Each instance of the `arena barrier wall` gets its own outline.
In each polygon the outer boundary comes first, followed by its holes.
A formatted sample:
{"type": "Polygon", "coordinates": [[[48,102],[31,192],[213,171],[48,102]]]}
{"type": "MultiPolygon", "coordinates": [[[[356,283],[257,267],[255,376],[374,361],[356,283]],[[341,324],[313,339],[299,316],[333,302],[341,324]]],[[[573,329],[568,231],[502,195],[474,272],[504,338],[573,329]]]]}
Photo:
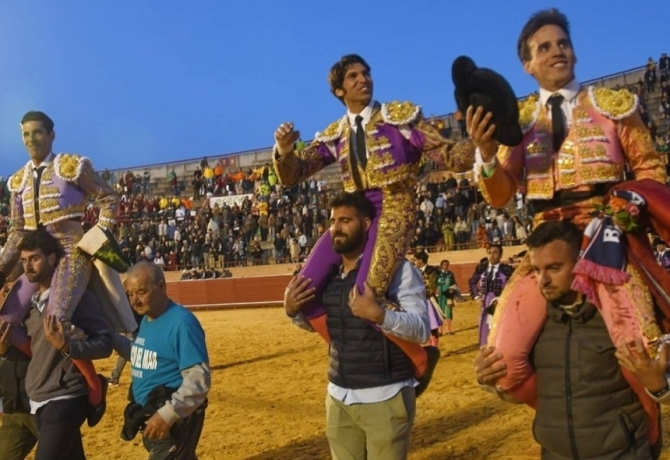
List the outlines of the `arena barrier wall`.
{"type": "MultiPolygon", "coordinates": [[[[167,293],[173,300],[194,310],[248,308],[278,306],[282,304],[284,292],[292,276],[288,274],[280,275],[239,277],[203,280],[173,281],[167,283],[167,293]]],[[[459,287],[464,295],[469,293],[469,280],[472,275],[477,264],[473,262],[469,263],[452,264],[450,268],[454,273],[459,287]]]]}

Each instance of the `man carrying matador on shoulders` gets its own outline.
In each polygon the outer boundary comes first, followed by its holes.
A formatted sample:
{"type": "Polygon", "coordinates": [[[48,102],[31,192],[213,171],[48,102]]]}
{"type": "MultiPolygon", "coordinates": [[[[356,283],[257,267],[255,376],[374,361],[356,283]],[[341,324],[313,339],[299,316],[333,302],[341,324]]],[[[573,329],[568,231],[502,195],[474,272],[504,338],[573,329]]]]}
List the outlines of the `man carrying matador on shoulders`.
{"type": "MultiPolygon", "coordinates": [[[[415,189],[422,159],[425,155],[452,171],[466,171],[474,163],[470,144],[457,144],[443,137],[422,115],[419,107],[409,102],[394,102],[381,104],[373,99],[373,83],[370,66],[359,55],[346,55],[331,68],[329,79],[332,93],[346,106],[348,112],[317,135],[312,143],[302,150],[295,150],[293,145],[300,136],[291,123],[283,123],[275,132],[274,164],[279,180],[288,187],[305,180],[323,168],[336,162],[340,165],[344,188],[346,192],[365,191],[368,199],[374,204],[376,212],[360,267],[356,288],[363,294],[367,283],[377,300],[388,307],[382,324],[377,325],[382,332],[393,330],[393,315],[402,314],[385,300],[385,294],[397,265],[407,252],[415,224],[415,189]]],[[[328,232],[319,240],[300,275],[310,280],[314,291],[306,291],[313,296],[300,299],[303,304],[302,313],[314,329],[329,341],[325,325],[325,312],[319,304],[321,291],[339,257],[333,250],[330,240],[332,236],[328,232]]],[[[418,344],[409,343],[390,334],[385,335],[396,344],[412,359],[417,377],[430,376],[425,370],[433,366],[440,354],[431,348],[430,367],[426,350],[418,344]]]]}
{"type": "MultiPolygon", "coordinates": [[[[124,270],[124,262],[109,245],[108,236],[115,222],[119,198],[110,186],[95,172],[89,158],[73,154],[54,154],[51,148],[55,139],[54,122],[44,112],[30,111],[21,120],[22,139],[31,159],[7,181],[11,192],[11,227],[5,248],[0,257],[0,285],[4,285],[19,263],[20,253],[17,246],[27,232],[43,228],[57,240],[63,253],[55,269],[45,315],[56,317],[68,334],[68,340],[77,340],[80,331],[70,328],[70,321],[87,288],[91,288],[105,307],[104,315],[111,327],[118,332],[131,332],[136,326],[117,271],[110,269],[124,270]],[[91,199],[100,210],[98,225],[84,234],[81,220],[91,199]],[[91,256],[104,242],[108,247],[96,253],[108,263],[103,265],[98,258],[94,261],[79,248],[86,246],[91,256]],[[102,252],[106,252],[109,257],[103,258],[102,252]]],[[[0,321],[17,326],[23,321],[31,305],[31,298],[39,289],[23,275],[17,280],[2,307],[0,321]]],[[[97,424],[104,411],[104,389],[106,381],[96,374],[91,361],[74,360],[86,381],[89,391],[89,425],[97,424]]],[[[29,340],[21,328],[12,326],[10,337],[11,344],[27,355],[31,355],[29,340]]]]}

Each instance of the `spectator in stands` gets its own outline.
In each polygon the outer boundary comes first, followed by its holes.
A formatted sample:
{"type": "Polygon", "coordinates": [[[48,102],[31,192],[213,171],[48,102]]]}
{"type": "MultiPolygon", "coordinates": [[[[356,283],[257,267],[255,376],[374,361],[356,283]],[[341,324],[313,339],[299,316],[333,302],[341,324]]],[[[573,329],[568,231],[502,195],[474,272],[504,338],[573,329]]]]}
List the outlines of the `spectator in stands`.
{"type": "Polygon", "coordinates": [[[214,175],[215,179],[218,179],[222,177],[223,175],[224,169],[220,159],[216,164],[214,170],[214,175]]]}
{"type": "Polygon", "coordinates": [[[656,79],[655,65],[651,68],[648,63],[644,76],[646,86],[646,90],[649,95],[655,91],[655,86],[657,78],[656,79]]]}
{"type": "Polygon", "coordinates": [[[282,237],[281,233],[278,233],[273,240],[274,249],[275,253],[274,255],[276,263],[284,263],[286,255],[287,241],[282,237]]]}
{"type": "Polygon", "coordinates": [[[670,81],[666,80],[662,81],[660,86],[661,96],[670,99],[670,81]]]}
{"type": "Polygon", "coordinates": [[[194,198],[197,201],[200,197],[202,174],[200,167],[196,167],[196,168],[193,174],[193,180],[192,182],[194,198]]]}
{"type": "Polygon", "coordinates": [[[112,176],[110,172],[107,168],[105,168],[101,175],[102,179],[110,185],[114,185],[113,184],[111,180],[112,176]]]}
{"type": "Polygon", "coordinates": [[[517,215],[512,218],[514,225],[515,240],[515,244],[524,244],[528,234],[526,229],[522,223],[519,216],[517,215]]]}
{"type": "Polygon", "coordinates": [[[504,245],[511,245],[515,238],[515,226],[513,221],[509,217],[507,213],[503,213],[503,224],[501,228],[502,229],[504,245]]]}
{"type": "Polygon", "coordinates": [[[300,254],[302,255],[306,253],[307,246],[308,240],[307,242],[307,237],[302,231],[298,230],[297,229],[296,235],[297,233],[297,240],[300,250],[300,254]]]}
{"type": "Polygon", "coordinates": [[[142,193],[145,194],[145,195],[149,193],[150,175],[148,168],[145,168],[143,172],[142,181],[142,193]]]}
{"type": "Polygon", "coordinates": [[[445,219],[445,220],[441,228],[441,230],[443,237],[445,248],[448,251],[453,251],[455,246],[455,231],[454,226],[449,219],[445,219]]]}
{"type": "Polygon", "coordinates": [[[502,245],[503,240],[503,236],[502,231],[498,225],[497,219],[491,222],[491,228],[489,232],[489,242],[492,244],[502,245]]]}
{"type": "Polygon", "coordinates": [[[466,124],[464,116],[458,109],[454,114],[454,117],[458,123],[459,129],[460,134],[462,139],[468,138],[469,136],[467,132],[466,124]]]}
{"type": "Polygon", "coordinates": [[[454,178],[453,174],[449,174],[449,175],[446,181],[446,185],[447,191],[451,190],[452,189],[456,189],[458,185],[457,182],[458,181],[454,178]]]}
{"type": "Polygon", "coordinates": [[[260,245],[259,241],[253,240],[250,247],[249,252],[252,259],[252,265],[260,265],[262,262],[263,250],[260,245]]]}
{"type": "Polygon", "coordinates": [[[650,136],[652,139],[656,138],[657,134],[657,128],[656,124],[652,121],[650,120],[647,125],[647,127],[649,131],[650,136]]]}
{"type": "Polygon", "coordinates": [[[208,165],[203,168],[203,178],[204,178],[206,182],[207,192],[211,192],[213,191],[214,181],[214,172],[212,168],[208,165]]]}
{"type": "Polygon", "coordinates": [[[663,115],[665,121],[666,119],[666,122],[670,120],[670,102],[666,96],[664,95],[661,100],[660,104],[659,105],[659,110],[663,115]]]}
{"type": "Polygon", "coordinates": [[[490,239],[490,236],[483,222],[481,222],[476,232],[476,240],[478,244],[479,248],[488,248],[490,239]]]}
{"type": "Polygon", "coordinates": [[[469,226],[466,221],[459,216],[457,216],[456,221],[454,225],[455,239],[456,239],[457,249],[462,249],[466,248],[466,246],[470,239],[470,230],[469,226]]]}
{"type": "Polygon", "coordinates": [[[155,258],[154,256],[153,261],[154,263],[162,268],[164,268],[165,264],[165,261],[160,251],[156,251],[155,258]]]}
{"type": "Polygon", "coordinates": [[[421,202],[420,209],[424,214],[426,216],[430,216],[432,213],[435,206],[428,196],[425,196],[423,201],[421,202]]]}
{"type": "Polygon", "coordinates": [[[297,241],[294,237],[290,237],[288,241],[288,246],[290,257],[290,262],[292,263],[296,263],[300,261],[300,247],[297,241]]]}
{"type": "Polygon", "coordinates": [[[454,190],[453,194],[454,212],[455,216],[463,218],[467,215],[466,214],[467,208],[469,203],[466,194],[458,188],[454,190]]]}
{"type": "Polygon", "coordinates": [[[667,53],[663,53],[659,59],[658,66],[661,76],[661,81],[666,81],[670,76],[670,57],[667,56],[667,53]]]}
{"type": "Polygon", "coordinates": [[[654,241],[655,252],[655,256],[657,261],[662,267],[668,271],[670,271],[670,251],[667,247],[666,243],[660,238],[656,238],[654,241]]]}
{"type": "Polygon", "coordinates": [[[171,191],[174,196],[179,196],[180,194],[180,190],[178,182],[178,178],[176,173],[173,168],[169,171],[167,178],[170,185],[171,191]]]}
{"type": "Polygon", "coordinates": [[[134,194],[134,187],[135,177],[133,173],[129,170],[128,170],[125,176],[124,188],[124,192],[129,196],[134,194]]]}

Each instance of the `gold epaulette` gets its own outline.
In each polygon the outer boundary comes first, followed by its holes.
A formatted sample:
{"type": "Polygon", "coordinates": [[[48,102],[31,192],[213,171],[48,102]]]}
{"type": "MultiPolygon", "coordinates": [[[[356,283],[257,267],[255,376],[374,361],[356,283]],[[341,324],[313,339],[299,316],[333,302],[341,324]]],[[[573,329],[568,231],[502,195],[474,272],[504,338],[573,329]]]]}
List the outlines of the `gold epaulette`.
{"type": "Polygon", "coordinates": [[[29,173],[26,172],[27,167],[23,167],[10,177],[7,184],[8,188],[10,192],[15,193],[20,192],[23,188],[25,184],[26,177],[29,173]]]}
{"type": "Polygon", "coordinates": [[[415,122],[421,113],[420,107],[408,101],[403,102],[393,101],[393,102],[382,104],[381,111],[383,119],[386,123],[397,125],[406,125],[415,122]]]}
{"type": "Polygon", "coordinates": [[[597,88],[590,86],[588,90],[589,97],[595,109],[603,115],[614,120],[620,120],[630,116],[635,113],[638,108],[639,103],[637,95],[634,94],[625,89],[615,90],[603,87],[597,88]]]}
{"type": "Polygon", "coordinates": [[[525,100],[518,102],[519,116],[519,123],[524,134],[530,130],[535,124],[539,116],[540,108],[539,97],[533,93],[525,100]]]}
{"type": "Polygon", "coordinates": [[[77,154],[71,154],[64,153],[56,155],[54,162],[54,170],[57,176],[64,180],[71,182],[76,181],[80,175],[85,162],[90,162],[88,158],[82,156],[77,154]]]}
{"type": "Polygon", "coordinates": [[[315,136],[315,140],[322,142],[330,142],[338,140],[341,136],[344,128],[344,124],[346,120],[346,116],[332,123],[323,131],[317,132],[315,136]]]}

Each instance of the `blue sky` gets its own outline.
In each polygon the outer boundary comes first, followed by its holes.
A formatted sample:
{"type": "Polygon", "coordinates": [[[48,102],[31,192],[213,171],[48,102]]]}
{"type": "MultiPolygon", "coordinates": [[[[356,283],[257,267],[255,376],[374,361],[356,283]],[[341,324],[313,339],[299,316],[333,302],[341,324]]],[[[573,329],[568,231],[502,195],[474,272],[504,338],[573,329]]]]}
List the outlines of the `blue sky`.
{"type": "Polygon", "coordinates": [[[271,146],[273,131],[281,121],[292,120],[307,140],[343,113],[343,105],[328,92],[327,71],[343,54],[359,53],[372,65],[376,100],[410,100],[421,105],[428,116],[454,111],[450,64],[460,53],[472,56],[479,65],[495,69],[507,77],[519,96],[535,89],[534,81],[522,71],[515,52],[518,33],[529,16],[540,9],[556,5],[569,16],[578,60],[577,75],[581,81],[643,65],[650,55],[656,60],[662,52],[670,52],[670,11],[666,0],[616,2],[599,0],[542,2],[527,0],[507,2],[489,0],[469,1],[427,0],[321,1],[129,0],[101,1],[79,0],[43,0],[36,2],[2,1],[0,14],[0,175],[8,175],[28,160],[19,136],[19,120],[30,108],[46,111],[56,122],[55,151],[77,152],[91,157],[97,168],[127,167],[175,160],[217,155],[271,146]]]}

